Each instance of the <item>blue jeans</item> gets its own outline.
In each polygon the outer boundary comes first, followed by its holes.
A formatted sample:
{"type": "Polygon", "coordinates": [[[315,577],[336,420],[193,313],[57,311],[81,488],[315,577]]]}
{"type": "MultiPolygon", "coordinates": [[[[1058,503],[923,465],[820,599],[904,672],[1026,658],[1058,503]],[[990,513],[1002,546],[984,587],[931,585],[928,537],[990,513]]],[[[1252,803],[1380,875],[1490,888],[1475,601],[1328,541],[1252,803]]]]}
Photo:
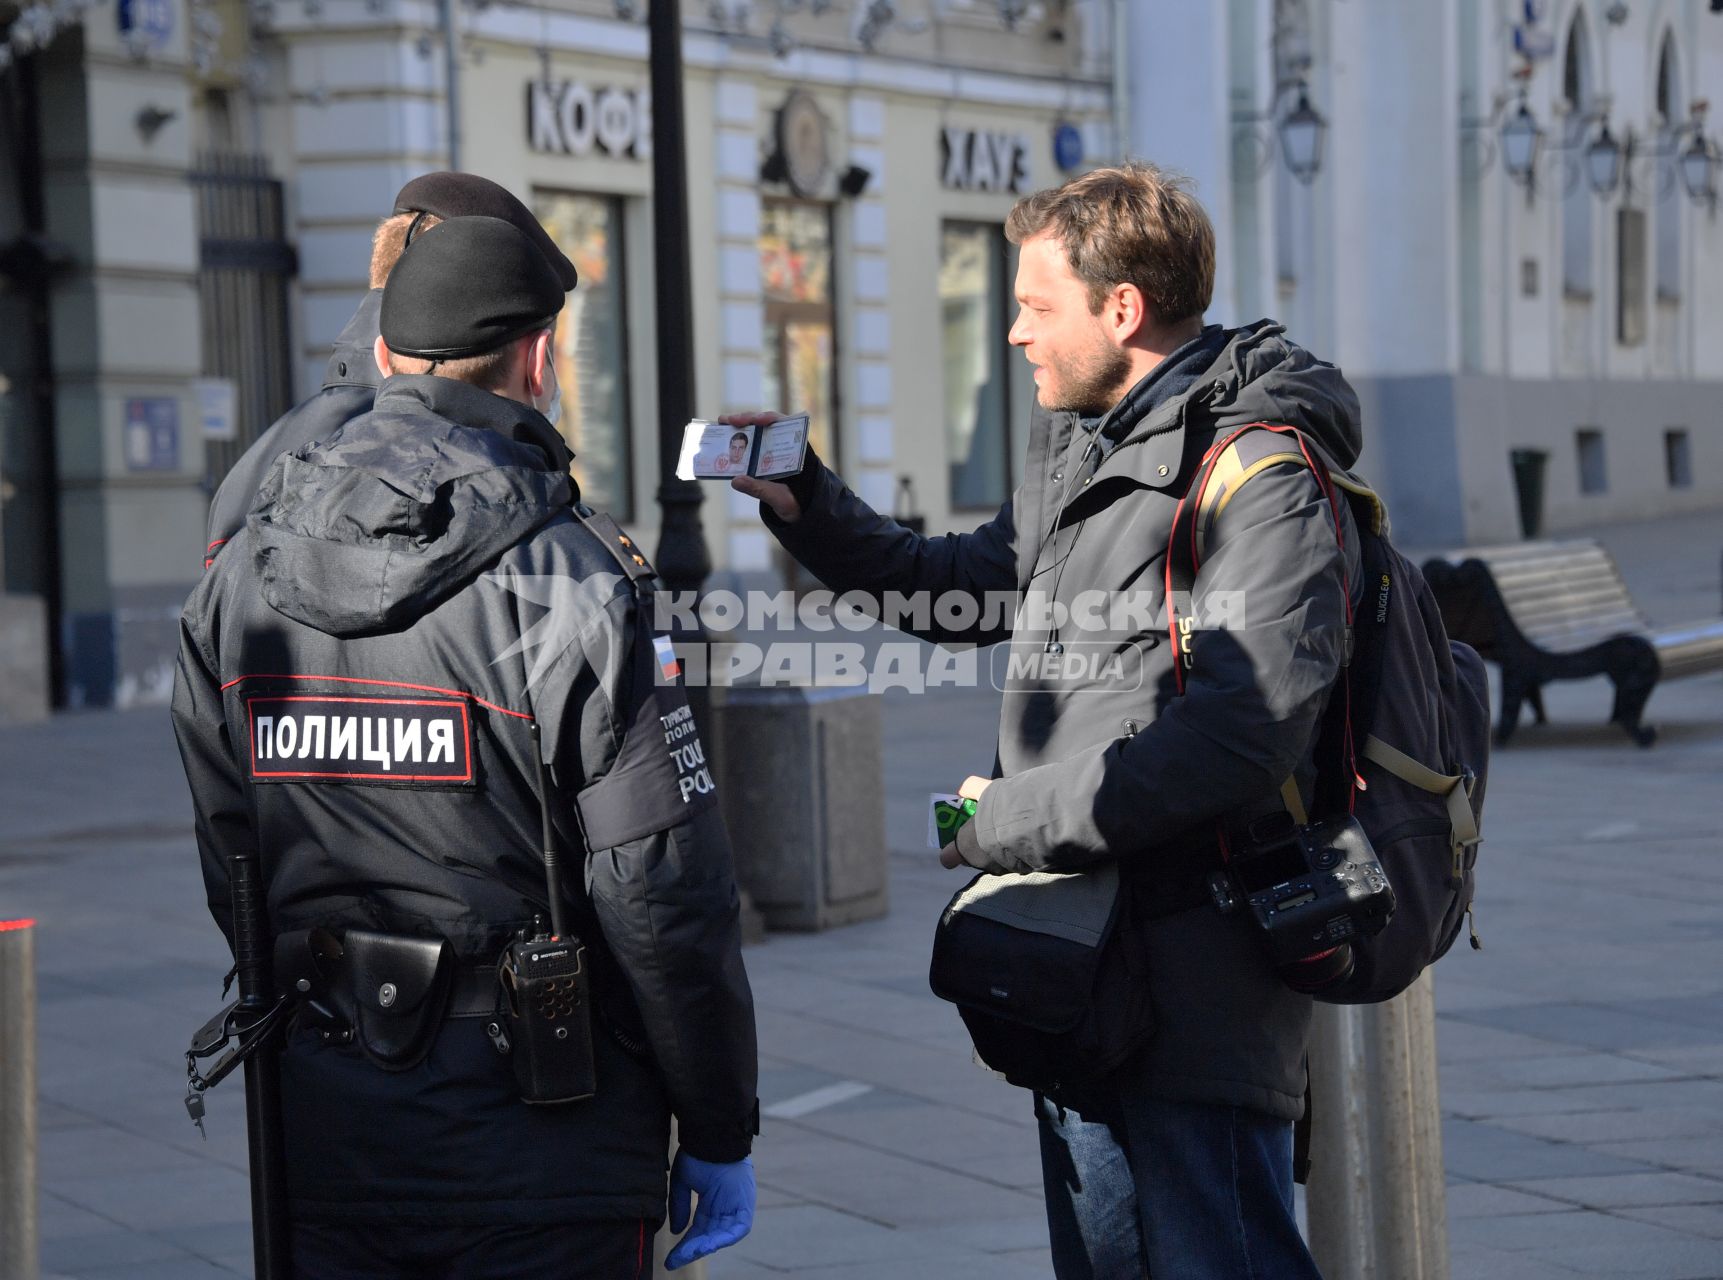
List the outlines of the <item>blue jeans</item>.
{"type": "Polygon", "coordinates": [[[1113,1080],[1059,1104],[1036,1094],[1045,1193],[1055,1274],[1061,1280],[1320,1280],[1320,1275],[1298,1231],[1292,1202],[1292,1125],[1243,1108],[1170,1101],[1149,1097],[1126,1081],[1113,1080]]]}

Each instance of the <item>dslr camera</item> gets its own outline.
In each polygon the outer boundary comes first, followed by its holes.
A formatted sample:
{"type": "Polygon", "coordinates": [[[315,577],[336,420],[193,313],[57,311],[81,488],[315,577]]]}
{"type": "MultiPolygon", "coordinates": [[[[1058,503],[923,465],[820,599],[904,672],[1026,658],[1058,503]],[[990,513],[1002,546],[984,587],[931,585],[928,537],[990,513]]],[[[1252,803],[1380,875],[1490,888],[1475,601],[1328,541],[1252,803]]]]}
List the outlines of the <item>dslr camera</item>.
{"type": "Polygon", "coordinates": [[[1386,926],[1395,908],[1394,892],[1364,830],[1350,814],[1300,825],[1282,810],[1252,821],[1234,841],[1229,864],[1210,878],[1210,892],[1219,911],[1228,915],[1244,907],[1264,932],[1271,957],[1284,981],[1295,990],[1313,994],[1347,979],[1355,965],[1351,942],[1375,935],[1386,926]]]}

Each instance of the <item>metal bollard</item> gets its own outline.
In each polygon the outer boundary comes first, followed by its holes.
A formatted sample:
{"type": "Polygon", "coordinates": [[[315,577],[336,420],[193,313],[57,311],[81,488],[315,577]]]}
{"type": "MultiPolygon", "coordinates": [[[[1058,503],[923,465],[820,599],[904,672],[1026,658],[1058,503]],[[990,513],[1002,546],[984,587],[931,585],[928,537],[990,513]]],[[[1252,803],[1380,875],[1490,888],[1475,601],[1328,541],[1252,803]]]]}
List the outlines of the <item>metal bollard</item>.
{"type": "Polygon", "coordinates": [[[0,921],[0,1280],[37,1280],[39,1266],[36,1167],[36,1047],[33,920],[0,921]]]}
{"type": "Polygon", "coordinates": [[[1310,1248],[1326,1280],[1448,1280],[1449,1266],[1432,977],[1428,970],[1408,991],[1389,1003],[1369,1006],[1317,1005],[1310,1052],[1312,1091],[1311,1173],[1307,1196],[1310,1248]]]}

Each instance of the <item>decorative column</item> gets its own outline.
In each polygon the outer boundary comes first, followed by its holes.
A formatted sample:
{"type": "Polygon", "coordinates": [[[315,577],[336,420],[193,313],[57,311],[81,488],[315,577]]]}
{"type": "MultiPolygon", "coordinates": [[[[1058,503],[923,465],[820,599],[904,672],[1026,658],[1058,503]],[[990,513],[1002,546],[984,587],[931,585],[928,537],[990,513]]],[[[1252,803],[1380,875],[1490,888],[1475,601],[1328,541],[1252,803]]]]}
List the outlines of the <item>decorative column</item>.
{"type": "MultiPolygon", "coordinates": [[[[725,411],[745,412],[792,407],[763,404],[764,317],[760,246],[761,219],[758,92],[752,79],[736,74],[720,74],[715,83],[717,214],[721,328],[720,341],[722,400],[725,411]]],[[[737,572],[766,570],[771,564],[768,536],[760,526],[757,501],[726,487],[728,568],[737,572]]]]}
{"type": "MultiPolygon", "coordinates": [[[[395,193],[414,176],[448,166],[443,60],[437,54],[435,32],[409,22],[408,6],[392,5],[375,11],[359,0],[338,0],[309,17],[303,5],[281,4],[275,19],[275,31],[286,50],[288,129],[300,262],[300,393],[309,395],[321,385],[332,345],[367,291],[371,237],[379,221],[392,212],[395,193]]],[[[411,10],[427,17],[435,10],[411,10]]]]}
{"type": "Polygon", "coordinates": [[[197,218],[188,174],[192,146],[185,13],[178,6],[132,50],[124,44],[111,9],[89,12],[81,44],[65,38],[35,56],[41,94],[45,234],[68,250],[68,266],[51,287],[51,318],[57,474],[46,481],[60,502],[61,623],[66,699],[69,705],[133,705],[168,701],[178,652],[178,611],[201,571],[206,498],[199,484],[204,466],[200,422],[190,385],[201,369],[197,218]]]}
{"type": "Polygon", "coordinates": [[[887,220],[883,194],[887,177],[884,150],[885,106],[877,97],[855,96],[849,102],[850,161],[871,173],[865,188],[848,204],[852,333],[847,337],[855,355],[855,492],[878,511],[891,513],[897,483],[893,468],[891,326],[888,305],[887,220]]]}

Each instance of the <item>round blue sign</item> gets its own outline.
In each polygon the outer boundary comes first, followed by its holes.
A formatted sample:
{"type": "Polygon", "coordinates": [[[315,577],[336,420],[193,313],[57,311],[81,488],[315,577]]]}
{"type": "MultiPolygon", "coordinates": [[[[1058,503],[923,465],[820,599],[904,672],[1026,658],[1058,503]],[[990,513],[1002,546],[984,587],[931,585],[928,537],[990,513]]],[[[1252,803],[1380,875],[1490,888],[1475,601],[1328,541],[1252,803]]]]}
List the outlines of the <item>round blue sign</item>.
{"type": "Polygon", "coordinates": [[[149,48],[158,50],[167,44],[174,31],[174,0],[119,0],[117,11],[119,32],[122,36],[149,48]]]}
{"type": "Polygon", "coordinates": [[[1054,155],[1056,163],[1061,170],[1074,170],[1084,162],[1084,146],[1081,132],[1076,126],[1069,123],[1062,123],[1055,128],[1053,142],[1054,155]]]}

